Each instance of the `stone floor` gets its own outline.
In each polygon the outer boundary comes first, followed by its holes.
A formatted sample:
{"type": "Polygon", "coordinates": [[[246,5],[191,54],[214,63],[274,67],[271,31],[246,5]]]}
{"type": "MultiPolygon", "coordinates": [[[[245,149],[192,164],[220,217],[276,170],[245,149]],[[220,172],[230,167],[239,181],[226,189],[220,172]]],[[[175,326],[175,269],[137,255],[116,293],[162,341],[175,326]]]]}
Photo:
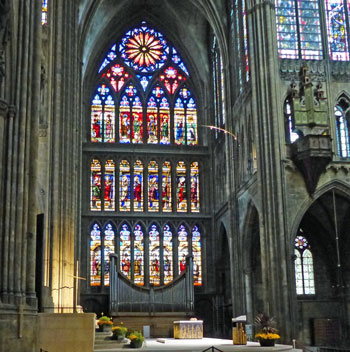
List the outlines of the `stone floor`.
{"type": "MultiPolygon", "coordinates": [[[[142,348],[132,350],[139,351],[159,351],[200,352],[210,349],[206,352],[212,352],[211,346],[217,348],[213,352],[223,351],[224,352],[276,352],[280,351],[297,352],[303,352],[300,350],[293,350],[292,346],[286,345],[280,345],[278,344],[274,347],[260,347],[259,343],[254,342],[250,342],[246,345],[241,346],[233,345],[232,340],[208,338],[204,338],[199,340],[185,339],[162,338],[160,339],[146,339],[142,348]]],[[[97,333],[94,351],[97,352],[113,352],[124,351],[127,349],[131,350],[128,345],[114,342],[106,335],[103,337],[97,333]]]]}

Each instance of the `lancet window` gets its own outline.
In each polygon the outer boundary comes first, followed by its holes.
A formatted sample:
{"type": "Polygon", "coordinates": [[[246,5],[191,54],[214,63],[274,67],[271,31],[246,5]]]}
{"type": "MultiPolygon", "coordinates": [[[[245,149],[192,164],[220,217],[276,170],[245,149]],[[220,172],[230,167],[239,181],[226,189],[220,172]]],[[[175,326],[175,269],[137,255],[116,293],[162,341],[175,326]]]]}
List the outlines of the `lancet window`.
{"type": "Polygon", "coordinates": [[[343,97],[342,97],[334,108],[335,123],[336,131],[337,152],[339,156],[348,158],[350,155],[349,124],[350,117],[349,119],[350,106],[349,101],[343,97]]]}
{"type": "Polygon", "coordinates": [[[119,232],[112,222],[107,222],[103,227],[95,221],[90,229],[90,286],[109,286],[110,274],[110,253],[117,253],[120,259],[120,271],[124,276],[140,286],[151,284],[157,286],[169,284],[174,278],[186,271],[186,256],[191,252],[193,257],[193,277],[194,285],[202,286],[201,230],[198,224],[192,226],[191,232],[183,223],[175,231],[175,227],[167,223],[161,226],[153,222],[147,230],[140,222],[133,227],[123,220],[119,226],[119,232]]]}
{"type": "Polygon", "coordinates": [[[295,240],[295,251],[294,249],[295,257],[295,270],[296,290],[297,295],[306,295],[315,294],[314,269],[313,262],[313,258],[310,246],[307,240],[304,236],[302,229],[299,229],[299,233],[295,240]]]}
{"type": "Polygon", "coordinates": [[[182,160],[174,164],[170,161],[165,161],[161,164],[154,160],[150,160],[145,169],[143,160],[137,160],[132,163],[127,159],[123,159],[116,163],[113,159],[108,159],[103,163],[98,159],[92,159],[90,163],[90,211],[115,211],[119,209],[119,212],[171,212],[174,210],[180,213],[185,213],[189,212],[196,213],[200,212],[200,165],[198,161],[187,162],[182,160]],[[117,192],[115,174],[119,175],[119,192],[117,192]],[[171,196],[174,192],[176,197],[171,196]]]}

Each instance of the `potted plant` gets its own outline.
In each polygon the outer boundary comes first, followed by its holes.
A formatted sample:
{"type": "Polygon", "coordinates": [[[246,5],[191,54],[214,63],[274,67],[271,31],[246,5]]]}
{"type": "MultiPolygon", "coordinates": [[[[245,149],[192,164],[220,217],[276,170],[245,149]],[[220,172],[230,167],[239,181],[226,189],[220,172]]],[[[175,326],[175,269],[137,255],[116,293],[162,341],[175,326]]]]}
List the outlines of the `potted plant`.
{"type": "Polygon", "coordinates": [[[123,326],[122,327],[122,323],[118,326],[116,326],[112,327],[112,331],[113,335],[112,334],[112,339],[117,340],[124,340],[125,337],[127,332],[127,328],[123,326]]]}
{"type": "Polygon", "coordinates": [[[110,332],[112,329],[113,323],[111,318],[103,315],[103,312],[102,315],[99,319],[97,323],[99,327],[99,331],[106,332],[106,331],[110,332]]]}
{"type": "Polygon", "coordinates": [[[255,337],[259,342],[261,346],[274,346],[275,344],[275,340],[279,339],[280,337],[278,333],[278,331],[275,327],[275,322],[273,318],[264,313],[260,313],[256,316],[254,324],[258,331],[255,335],[255,337]]]}
{"type": "Polygon", "coordinates": [[[130,342],[130,347],[133,348],[138,348],[142,347],[144,339],[144,337],[140,332],[134,331],[135,332],[131,332],[129,336],[130,342]]]}

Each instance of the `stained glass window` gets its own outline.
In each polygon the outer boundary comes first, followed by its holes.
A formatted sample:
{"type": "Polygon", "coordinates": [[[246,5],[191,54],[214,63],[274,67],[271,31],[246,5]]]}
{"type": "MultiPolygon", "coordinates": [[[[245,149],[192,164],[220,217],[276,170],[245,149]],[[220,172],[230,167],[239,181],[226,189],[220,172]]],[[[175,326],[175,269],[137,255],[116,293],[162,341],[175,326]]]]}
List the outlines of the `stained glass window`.
{"type": "Polygon", "coordinates": [[[156,285],[160,285],[160,244],[159,233],[158,229],[156,225],[152,225],[150,230],[149,233],[149,250],[150,272],[150,283],[156,285]]]}
{"type": "Polygon", "coordinates": [[[168,160],[163,163],[162,170],[162,208],[163,212],[171,212],[172,210],[172,199],[171,178],[171,164],[168,160]]]}
{"type": "Polygon", "coordinates": [[[134,211],[143,211],[144,208],[143,203],[143,165],[142,161],[138,160],[137,160],[134,165],[134,194],[133,192],[134,200],[134,211]]]}
{"type": "Polygon", "coordinates": [[[193,162],[191,165],[191,187],[190,191],[191,195],[191,211],[194,212],[199,212],[200,205],[199,196],[199,169],[198,162],[193,162]]]}
{"type": "Polygon", "coordinates": [[[188,145],[194,145],[198,144],[197,131],[197,114],[196,105],[194,100],[189,89],[184,87],[180,89],[175,105],[174,114],[174,127],[175,143],[181,145],[187,144],[188,145]],[[186,137],[185,132],[187,135],[186,137]]]}
{"type": "Polygon", "coordinates": [[[101,209],[101,165],[98,159],[93,159],[91,163],[91,178],[90,185],[91,189],[90,198],[90,210],[93,211],[100,211],[101,209]]]}
{"type": "Polygon", "coordinates": [[[192,242],[193,264],[193,273],[194,285],[197,286],[201,286],[202,282],[202,275],[201,254],[201,237],[199,229],[197,225],[196,224],[193,228],[192,233],[192,242]]]}
{"type": "Polygon", "coordinates": [[[131,261],[131,245],[130,230],[128,225],[127,224],[123,224],[120,233],[120,261],[121,271],[124,275],[130,279],[131,277],[130,269],[131,261]]]}
{"type": "Polygon", "coordinates": [[[91,141],[94,142],[102,142],[102,116],[103,112],[102,107],[102,102],[101,97],[97,94],[96,94],[92,102],[91,111],[91,141]]]}
{"type": "Polygon", "coordinates": [[[122,89],[125,83],[128,79],[129,78],[129,74],[123,66],[119,64],[116,64],[108,69],[105,73],[102,74],[102,77],[106,77],[115,91],[118,92],[122,89]]]}
{"type": "Polygon", "coordinates": [[[104,59],[99,69],[101,84],[94,97],[91,107],[91,142],[113,142],[139,144],[147,141],[148,144],[170,144],[174,137],[175,144],[182,145],[198,145],[197,109],[195,100],[193,96],[186,99],[177,95],[189,78],[189,72],[184,62],[174,47],[168,43],[163,35],[148,26],[145,21],[141,25],[127,32],[118,43],[113,45],[104,59]],[[115,103],[111,96],[112,91],[117,96],[119,103],[119,124],[115,120],[115,103]],[[176,106],[170,106],[169,97],[176,95],[176,106]],[[137,90],[143,90],[145,94],[140,94],[137,90]],[[118,124],[120,131],[115,131],[118,124]],[[169,128],[174,125],[174,130],[169,128]],[[143,130],[144,126],[146,137],[143,130]]]}
{"type": "Polygon", "coordinates": [[[47,4],[47,0],[42,0],[42,14],[41,19],[42,25],[46,25],[47,23],[47,15],[48,9],[47,4]]]}
{"type": "Polygon", "coordinates": [[[296,141],[299,137],[299,135],[295,132],[294,131],[294,119],[292,111],[292,99],[293,98],[289,97],[285,100],[284,107],[284,114],[285,128],[285,132],[286,142],[288,143],[292,143],[296,141]]]}
{"type": "Polygon", "coordinates": [[[141,225],[137,224],[134,229],[134,282],[140,286],[144,285],[144,237],[141,225]]]}
{"type": "Polygon", "coordinates": [[[148,166],[148,210],[153,212],[158,211],[159,211],[159,191],[158,184],[159,186],[158,164],[154,161],[150,161],[149,165],[148,166]]]}
{"type": "Polygon", "coordinates": [[[173,250],[172,233],[169,225],[168,224],[164,226],[163,235],[163,246],[164,268],[164,284],[168,284],[169,283],[173,280],[173,250]]]}
{"type": "Polygon", "coordinates": [[[319,60],[323,58],[322,47],[320,16],[319,5],[318,0],[276,0],[276,12],[277,38],[279,54],[280,58],[285,58],[296,59],[300,58],[310,60],[310,59],[319,60]]]}
{"type": "Polygon", "coordinates": [[[124,160],[123,159],[120,163],[120,179],[119,183],[120,191],[120,203],[119,207],[120,211],[130,211],[130,166],[128,161],[124,160]]]}
{"type": "Polygon", "coordinates": [[[104,181],[105,179],[104,190],[104,210],[109,211],[114,211],[115,209],[115,164],[113,160],[107,160],[105,166],[104,181]]]}
{"type": "Polygon", "coordinates": [[[114,101],[113,101],[111,96],[109,95],[106,100],[105,102],[104,111],[104,142],[115,142],[115,110],[114,101]]]}
{"type": "MultiPolygon", "coordinates": [[[[241,54],[241,49],[240,30],[240,21],[239,23],[240,15],[239,4],[239,0],[235,0],[235,21],[236,41],[236,45],[238,56],[239,58],[241,54]]],[[[243,89],[242,72],[242,67],[240,63],[240,60],[236,60],[238,61],[238,73],[239,89],[241,93],[243,89]]]]}
{"type": "Polygon", "coordinates": [[[299,233],[295,240],[295,254],[296,258],[295,263],[295,270],[296,290],[298,295],[302,295],[315,294],[314,272],[313,265],[313,259],[309,244],[303,234],[303,230],[299,228],[299,233]]]}
{"type": "Polygon", "coordinates": [[[337,150],[338,154],[342,157],[350,157],[349,128],[349,121],[346,116],[345,112],[349,113],[348,112],[350,106],[344,102],[340,105],[336,105],[334,109],[336,129],[337,145],[337,150]]]}
{"type": "Polygon", "coordinates": [[[115,107],[113,99],[111,95],[109,94],[110,90],[106,85],[102,84],[98,89],[92,101],[91,110],[91,142],[115,142],[115,107]]]}
{"type": "Polygon", "coordinates": [[[180,225],[178,232],[178,260],[179,274],[183,273],[186,269],[186,257],[188,254],[188,234],[184,225],[180,225]]]}
{"type": "MultiPolygon", "coordinates": [[[[243,30],[244,38],[243,36],[244,50],[245,68],[246,78],[246,82],[250,81],[249,80],[249,66],[248,47],[248,34],[247,21],[246,8],[246,4],[245,0],[242,0],[242,12],[243,26],[243,30]]],[[[303,1],[305,0],[301,0],[303,1]]]]}
{"type": "Polygon", "coordinates": [[[186,77],[177,71],[174,67],[170,66],[163,71],[164,72],[160,75],[160,79],[170,94],[174,94],[179,86],[181,82],[182,82],[186,81],[186,77]]]}
{"type": "Polygon", "coordinates": [[[221,100],[222,108],[221,106],[222,115],[222,119],[221,124],[224,128],[226,122],[226,118],[225,103],[226,105],[225,98],[225,87],[224,72],[224,68],[222,56],[220,56],[220,82],[221,100]]]}
{"type": "Polygon", "coordinates": [[[122,39],[119,49],[121,56],[125,63],[136,71],[145,72],[152,72],[162,67],[167,59],[168,58],[169,50],[167,42],[162,34],[152,29],[148,28],[144,21],[141,26],[127,32],[125,36],[122,39]]]}
{"type": "Polygon", "coordinates": [[[115,251],[114,240],[115,242],[115,233],[111,224],[109,223],[105,226],[104,235],[104,284],[105,286],[109,286],[110,271],[110,259],[109,254],[114,253],[115,251]]]}
{"type": "Polygon", "coordinates": [[[187,192],[186,171],[186,166],[184,162],[183,161],[179,161],[176,168],[176,180],[177,184],[176,189],[176,195],[177,211],[180,212],[187,212],[187,192]]]}
{"type": "Polygon", "coordinates": [[[90,235],[90,286],[101,286],[101,263],[102,265],[101,256],[101,231],[99,225],[95,223],[92,228],[90,235]]]}
{"type": "Polygon", "coordinates": [[[328,34],[328,46],[330,55],[332,60],[337,60],[342,61],[349,60],[348,45],[348,33],[346,21],[344,4],[344,0],[325,0],[326,18],[328,34]]]}

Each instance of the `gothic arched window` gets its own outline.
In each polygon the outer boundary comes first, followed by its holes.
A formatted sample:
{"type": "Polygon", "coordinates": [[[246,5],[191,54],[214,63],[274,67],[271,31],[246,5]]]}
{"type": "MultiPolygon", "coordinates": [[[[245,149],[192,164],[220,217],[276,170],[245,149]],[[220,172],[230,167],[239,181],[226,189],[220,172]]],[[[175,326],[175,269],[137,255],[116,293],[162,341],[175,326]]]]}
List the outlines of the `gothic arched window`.
{"type": "Polygon", "coordinates": [[[299,135],[295,132],[294,125],[294,119],[292,107],[293,101],[291,97],[287,97],[284,103],[284,116],[285,130],[285,134],[286,142],[288,143],[292,143],[296,141],[299,137],[299,135]]]}
{"type": "Polygon", "coordinates": [[[313,263],[313,259],[310,247],[308,242],[304,236],[301,228],[299,234],[295,239],[295,250],[294,250],[296,258],[295,261],[295,270],[296,290],[297,295],[306,295],[315,294],[314,270],[313,263]]]}
{"type": "Polygon", "coordinates": [[[309,60],[311,59],[318,60],[322,59],[322,49],[321,30],[319,5],[318,0],[298,1],[300,0],[276,0],[276,14],[277,36],[279,58],[299,59],[300,58],[309,60]]]}
{"type": "MultiPolygon", "coordinates": [[[[85,208],[84,221],[90,225],[91,217],[98,217],[90,228],[87,224],[90,253],[90,286],[100,286],[99,290],[95,288],[88,293],[107,291],[103,288],[109,285],[110,253],[115,252],[119,257],[121,275],[140,286],[169,284],[185,270],[187,254],[194,253],[194,285],[202,285],[201,260],[201,235],[194,223],[178,226],[183,221],[190,220],[200,224],[204,184],[201,175],[201,165],[206,157],[205,146],[198,147],[200,143],[199,123],[200,115],[193,82],[185,63],[173,45],[159,32],[143,22],[123,35],[108,51],[99,68],[97,81],[92,90],[90,112],[87,117],[89,135],[88,142],[83,145],[84,160],[87,160],[88,168],[87,186],[89,203],[85,208]],[[172,219],[173,223],[165,222],[164,217],[172,219]]],[[[224,83],[218,81],[221,90],[224,83]]]]}
{"type": "Polygon", "coordinates": [[[338,155],[342,157],[349,157],[350,155],[349,125],[349,120],[350,104],[345,98],[341,98],[337,105],[334,108],[335,121],[336,127],[336,131],[337,151],[338,155]]]}

